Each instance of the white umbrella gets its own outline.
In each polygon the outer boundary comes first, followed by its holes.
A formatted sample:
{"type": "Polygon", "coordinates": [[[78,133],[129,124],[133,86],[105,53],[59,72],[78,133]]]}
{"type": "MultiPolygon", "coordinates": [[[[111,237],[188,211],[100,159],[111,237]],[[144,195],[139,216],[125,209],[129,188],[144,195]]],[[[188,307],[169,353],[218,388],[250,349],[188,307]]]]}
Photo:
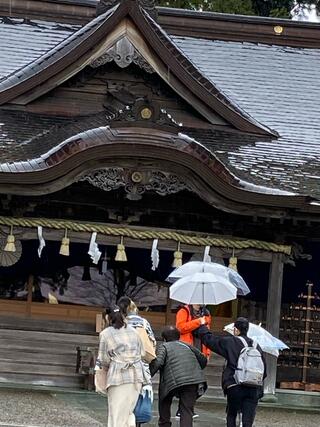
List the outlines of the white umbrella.
{"type": "Polygon", "coordinates": [[[232,269],[220,264],[212,262],[192,261],[187,263],[176,269],[170,274],[166,280],[173,283],[178,279],[199,272],[212,273],[212,274],[226,279],[230,281],[232,285],[236,286],[238,295],[247,295],[250,291],[247,285],[239,273],[238,273],[232,269]]]}
{"type": "MultiPolygon", "coordinates": [[[[279,356],[279,350],[282,350],[290,348],[286,344],[279,339],[273,336],[266,330],[259,325],[254,324],[249,322],[249,328],[247,336],[259,344],[259,345],[264,352],[271,354],[277,357],[279,356]]],[[[224,327],[224,330],[232,334],[234,333],[234,325],[233,323],[224,327]]]]}
{"type": "Polygon", "coordinates": [[[218,277],[210,273],[203,273],[199,272],[189,276],[187,276],[177,280],[170,288],[170,298],[187,304],[211,304],[215,305],[235,299],[237,295],[237,289],[226,278],[218,277]]]}

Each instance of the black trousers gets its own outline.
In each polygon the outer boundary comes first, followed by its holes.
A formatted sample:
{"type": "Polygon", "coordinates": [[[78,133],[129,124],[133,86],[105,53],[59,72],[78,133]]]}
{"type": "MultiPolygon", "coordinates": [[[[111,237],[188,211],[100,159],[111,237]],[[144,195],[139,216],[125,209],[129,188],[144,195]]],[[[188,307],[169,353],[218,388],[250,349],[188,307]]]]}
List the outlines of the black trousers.
{"type": "Polygon", "coordinates": [[[227,389],[227,427],[236,427],[236,423],[237,415],[240,411],[242,414],[242,419],[243,427],[252,427],[256,413],[256,409],[258,402],[258,392],[257,388],[238,385],[227,389]]]}
{"type": "Polygon", "coordinates": [[[187,385],[175,389],[170,392],[165,398],[159,401],[159,426],[164,427],[171,427],[171,408],[173,397],[175,396],[179,398],[180,418],[180,427],[193,427],[193,418],[194,406],[196,401],[198,389],[198,385],[187,385]]]}

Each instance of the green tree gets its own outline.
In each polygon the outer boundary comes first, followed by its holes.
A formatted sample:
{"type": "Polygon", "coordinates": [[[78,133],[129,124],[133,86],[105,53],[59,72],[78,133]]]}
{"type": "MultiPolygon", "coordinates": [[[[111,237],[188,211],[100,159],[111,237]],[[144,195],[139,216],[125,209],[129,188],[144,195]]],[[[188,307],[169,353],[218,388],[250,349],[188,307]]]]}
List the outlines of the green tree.
{"type": "MultiPolygon", "coordinates": [[[[169,7],[216,12],[249,15],[268,16],[272,17],[289,18],[290,16],[290,10],[293,8],[294,0],[159,0],[159,5],[169,7]]],[[[316,4],[319,10],[320,6],[320,0],[305,0],[298,3],[303,4],[316,4]]]]}
{"type": "Polygon", "coordinates": [[[159,3],[162,6],[196,10],[211,11],[225,13],[243,14],[250,15],[254,15],[255,12],[252,5],[252,0],[160,0],[159,3]]]}

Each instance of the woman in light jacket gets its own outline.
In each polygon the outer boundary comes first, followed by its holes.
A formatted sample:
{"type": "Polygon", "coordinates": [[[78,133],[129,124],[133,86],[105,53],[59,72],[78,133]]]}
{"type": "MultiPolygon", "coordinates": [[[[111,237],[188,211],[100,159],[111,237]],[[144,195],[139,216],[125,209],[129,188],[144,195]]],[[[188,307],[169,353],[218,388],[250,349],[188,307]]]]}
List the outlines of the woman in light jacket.
{"type": "Polygon", "coordinates": [[[107,369],[107,378],[106,385],[108,400],[108,427],[135,427],[135,417],[133,412],[137,402],[142,385],[146,383],[142,360],[143,352],[142,343],[138,335],[132,327],[127,325],[119,308],[116,306],[106,311],[108,316],[109,326],[100,333],[99,351],[96,365],[107,369]]]}
{"type": "MultiPolygon", "coordinates": [[[[118,305],[128,325],[132,326],[134,328],[142,327],[145,329],[150,340],[153,344],[155,349],[156,345],[156,340],[153,331],[149,322],[138,314],[138,309],[135,303],[127,296],[122,296],[118,301],[118,305]]],[[[150,371],[148,363],[144,362],[144,367],[146,375],[148,379],[148,382],[151,386],[151,378],[150,371]]]]}

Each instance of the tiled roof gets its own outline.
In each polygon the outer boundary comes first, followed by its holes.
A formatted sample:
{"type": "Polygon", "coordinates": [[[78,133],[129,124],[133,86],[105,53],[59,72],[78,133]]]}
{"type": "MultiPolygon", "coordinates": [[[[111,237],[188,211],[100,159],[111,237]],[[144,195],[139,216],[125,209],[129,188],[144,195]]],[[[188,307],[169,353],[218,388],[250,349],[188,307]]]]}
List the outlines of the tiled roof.
{"type": "MultiPolygon", "coordinates": [[[[49,167],[46,160],[49,154],[55,152],[70,140],[75,140],[82,135],[96,134],[101,129],[105,129],[108,123],[105,113],[73,118],[57,118],[27,113],[0,110],[0,172],[20,172],[41,170],[49,167]]],[[[210,130],[187,128],[181,128],[183,138],[191,144],[202,145],[210,152],[226,166],[226,171],[237,186],[248,191],[264,194],[281,195],[295,195],[300,193],[308,196],[309,186],[302,191],[293,191],[290,183],[294,178],[294,173],[288,175],[288,185],[281,186],[269,185],[264,185],[248,178],[248,173],[239,174],[233,174],[233,169],[228,162],[224,154],[242,147],[253,147],[258,143],[264,143],[262,137],[220,129],[210,130]]],[[[319,189],[313,193],[314,197],[320,198],[319,189]]]]}
{"type": "Polygon", "coordinates": [[[310,195],[320,198],[320,176],[319,172],[320,154],[320,124],[319,120],[320,80],[320,49],[308,49],[273,46],[260,44],[218,41],[172,36],[175,43],[201,71],[237,104],[257,120],[274,129],[281,135],[280,140],[264,141],[259,138],[253,143],[248,144],[240,142],[235,144],[213,138],[210,132],[192,134],[207,146],[240,178],[258,185],[267,186],[310,195]]]}
{"type": "Polygon", "coordinates": [[[56,46],[66,39],[77,30],[80,26],[52,22],[38,21],[34,21],[5,17],[0,17],[0,81],[4,79],[13,73],[31,63],[48,51],[56,46]]]}
{"type": "MultiPolygon", "coordinates": [[[[193,137],[213,152],[235,176],[241,179],[244,185],[259,191],[266,187],[313,196],[320,199],[320,173],[318,173],[320,157],[320,127],[318,117],[320,93],[320,69],[318,65],[320,57],[320,49],[293,48],[251,43],[229,42],[177,36],[170,36],[179,49],[192,61],[196,68],[237,106],[255,120],[277,131],[281,137],[272,141],[261,136],[255,136],[211,130],[183,129],[186,134],[193,137]]],[[[52,62],[55,55],[60,55],[62,50],[67,52],[71,45],[86,36],[109,15],[97,18],[73,36],[78,27],[53,23],[27,22],[17,19],[3,19],[0,24],[0,76],[11,76],[2,80],[2,85],[9,85],[44,65],[44,61],[52,62]],[[4,40],[5,27],[16,34],[4,40]]],[[[44,154],[56,145],[79,132],[105,125],[105,117],[101,116],[73,119],[48,118],[35,115],[10,112],[1,110],[0,115],[0,163],[20,161],[30,161],[44,154]]]]}
{"type": "Polygon", "coordinates": [[[29,170],[36,169],[32,164],[33,159],[38,159],[60,143],[72,136],[80,132],[101,126],[106,125],[106,121],[105,114],[76,118],[72,119],[52,117],[26,113],[0,110],[0,172],[8,171],[8,164],[27,162],[24,169],[29,170]]]}
{"type": "MultiPolygon", "coordinates": [[[[29,77],[38,73],[42,70],[46,68],[67,53],[74,45],[79,43],[89,36],[108,16],[113,14],[117,7],[117,6],[94,19],[83,27],[73,25],[69,27],[74,29],[68,33],[69,35],[60,40],[54,45],[50,47],[47,46],[43,51],[41,55],[39,55],[28,63],[16,70],[10,75],[0,81],[0,91],[4,90],[19,83],[24,80],[28,79],[29,77]]],[[[59,32],[52,29],[52,35],[59,32]]],[[[25,56],[29,55],[27,50],[25,56]]],[[[38,39],[37,43],[41,44],[38,39]]],[[[60,28],[62,24],[58,24],[60,28]]],[[[23,33],[19,37],[23,37],[23,33]]]]}

